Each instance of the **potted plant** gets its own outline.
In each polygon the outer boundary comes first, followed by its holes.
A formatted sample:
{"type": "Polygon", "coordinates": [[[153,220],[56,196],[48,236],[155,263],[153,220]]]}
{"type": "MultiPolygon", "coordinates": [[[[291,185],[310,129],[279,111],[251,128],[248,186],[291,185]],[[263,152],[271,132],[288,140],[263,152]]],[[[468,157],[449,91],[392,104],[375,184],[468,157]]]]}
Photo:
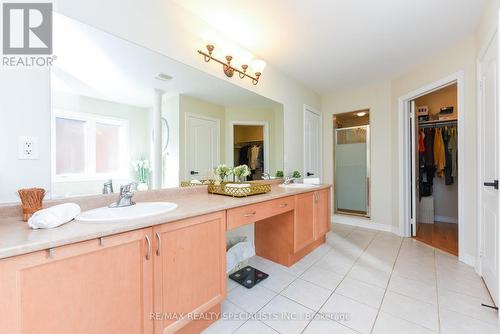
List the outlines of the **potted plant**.
{"type": "Polygon", "coordinates": [[[296,170],[297,171],[293,171],[292,176],[292,178],[296,179],[300,179],[301,178],[301,174],[300,172],[296,170]]]}
{"type": "Polygon", "coordinates": [[[145,191],[149,189],[149,182],[152,170],[152,167],[150,161],[146,159],[141,159],[133,162],[132,164],[134,168],[134,170],[136,174],[136,179],[138,183],[137,188],[138,191],[145,191]]]}
{"type": "Polygon", "coordinates": [[[222,165],[217,166],[214,171],[215,175],[218,177],[220,182],[224,182],[228,176],[232,174],[233,172],[232,168],[231,168],[224,164],[220,164],[222,165]]]}
{"type": "Polygon", "coordinates": [[[279,178],[283,178],[284,176],[284,172],[282,170],[278,170],[276,173],[276,177],[279,178]]]}
{"type": "Polygon", "coordinates": [[[246,181],[246,177],[250,175],[251,173],[250,168],[245,164],[233,168],[233,174],[235,177],[235,182],[242,182],[246,181]]]}

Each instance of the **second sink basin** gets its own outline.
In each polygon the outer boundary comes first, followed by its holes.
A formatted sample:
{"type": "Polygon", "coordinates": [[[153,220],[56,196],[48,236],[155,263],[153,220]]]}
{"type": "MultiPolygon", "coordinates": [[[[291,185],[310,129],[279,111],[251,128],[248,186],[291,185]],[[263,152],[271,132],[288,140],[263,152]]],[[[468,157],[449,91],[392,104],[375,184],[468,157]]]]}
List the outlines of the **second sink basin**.
{"type": "Polygon", "coordinates": [[[296,189],[313,188],[317,187],[318,186],[314,184],[300,183],[292,183],[288,184],[280,184],[279,187],[286,188],[296,189]]]}
{"type": "Polygon", "coordinates": [[[112,208],[106,207],[99,208],[83,212],[75,220],[81,222],[106,223],[117,222],[125,220],[140,219],[166,213],[174,210],[177,208],[177,204],[169,202],[144,202],[142,203],[138,203],[133,206],[112,208]]]}

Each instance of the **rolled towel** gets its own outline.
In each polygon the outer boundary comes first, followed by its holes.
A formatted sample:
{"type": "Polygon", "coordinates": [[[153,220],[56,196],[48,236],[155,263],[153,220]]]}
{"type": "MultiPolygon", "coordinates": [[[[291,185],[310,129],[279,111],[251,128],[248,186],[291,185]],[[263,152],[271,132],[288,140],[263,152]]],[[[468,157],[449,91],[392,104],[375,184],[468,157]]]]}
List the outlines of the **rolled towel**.
{"type": "Polygon", "coordinates": [[[58,205],[45,209],[35,212],[32,216],[28,221],[29,226],[34,229],[45,228],[52,228],[57,227],[68,222],[72,220],[80,214],[81,210],[80,206],[74,203],[66,203],[64,204],[58,205]]]}

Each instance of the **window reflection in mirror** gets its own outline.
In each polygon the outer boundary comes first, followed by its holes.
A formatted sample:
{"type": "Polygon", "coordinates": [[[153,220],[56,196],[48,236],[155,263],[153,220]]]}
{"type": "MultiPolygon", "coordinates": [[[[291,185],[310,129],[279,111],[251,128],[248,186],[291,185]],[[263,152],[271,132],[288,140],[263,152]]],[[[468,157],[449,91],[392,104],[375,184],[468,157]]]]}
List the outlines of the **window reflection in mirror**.
{"type": "Polygon", "coordinates": [[[369,217],[370,213],[370,139],[369,110],[362,110],[358,111],[333,115],[333,123],[335,134],[334,138],[335,142],[334,149],[334,180],[335,202],[335,213],[354,215],[369,217]]]}

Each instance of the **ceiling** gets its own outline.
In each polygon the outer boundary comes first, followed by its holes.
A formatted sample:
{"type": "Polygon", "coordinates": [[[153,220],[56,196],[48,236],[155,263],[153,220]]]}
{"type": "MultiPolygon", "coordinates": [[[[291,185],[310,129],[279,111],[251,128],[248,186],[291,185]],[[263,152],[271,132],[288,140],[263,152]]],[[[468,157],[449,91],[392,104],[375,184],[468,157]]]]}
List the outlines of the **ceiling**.
{"type": "Polygon", "coordinates": [[[152,51],[59,14],[54,13],[54,53],[57,59],[52,69],[52,86],[54,90],[143,107],[151,107],[154,103],[155,89],[160,89],[167,93],[176,93],[190,96],[223,106],[230,107],[244,106],[249,107],[268,108],[277,107],[278,103],[245,89],[152,51]],[[162,81],[154,78],[160,73],[172,76],[172,80],[162,81]]]}
{"type": "Polygon", "coordinates": [[[236,1],[232,0],[172,0],[204,20],[217,31],[280,69],[319,93],[327,93],[339,88],[393,78],[424,62],[442,50],[473,34],[478,23],[485,1],[480,0],[272,0],[236,1]]]}

